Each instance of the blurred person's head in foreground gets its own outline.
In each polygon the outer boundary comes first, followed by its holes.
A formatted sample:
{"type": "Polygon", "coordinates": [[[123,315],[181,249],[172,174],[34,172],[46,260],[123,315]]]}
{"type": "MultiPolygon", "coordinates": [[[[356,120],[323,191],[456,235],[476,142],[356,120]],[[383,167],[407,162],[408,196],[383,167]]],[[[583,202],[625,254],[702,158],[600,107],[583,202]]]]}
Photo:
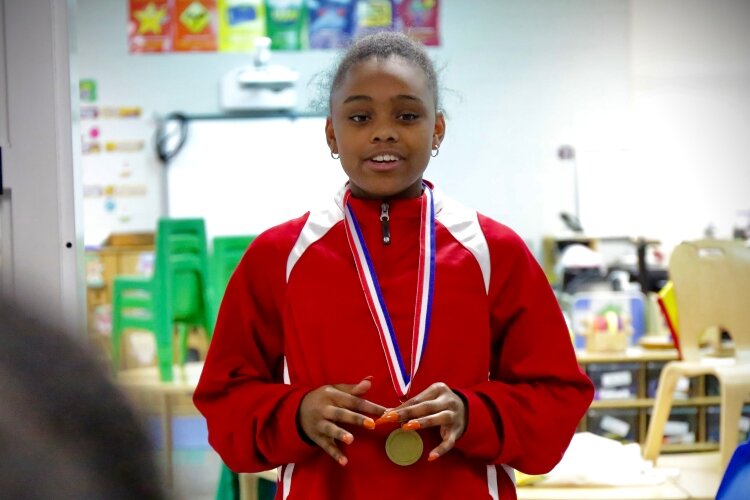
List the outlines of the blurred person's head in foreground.
{"type": "Polygon", "coordinates": [[[153,451],[140,423],[125,398],[108,379],[105,369],[91,355],[84,346],[68,335],[26,316],[0,299],[0,498],[25,499],[159,499],[164,497],[154,463],[153,451]]]}

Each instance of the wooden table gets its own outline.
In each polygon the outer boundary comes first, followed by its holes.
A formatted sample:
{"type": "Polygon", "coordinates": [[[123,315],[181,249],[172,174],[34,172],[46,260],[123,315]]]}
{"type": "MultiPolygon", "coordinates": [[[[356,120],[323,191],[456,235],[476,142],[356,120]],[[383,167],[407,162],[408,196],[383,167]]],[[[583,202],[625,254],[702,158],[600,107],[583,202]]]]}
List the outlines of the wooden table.
{"type": "MultiPolygon", "coordinates": [[[[721,472],[718,452],[703,453],[666,454],[659,456],[657,467],[676,468],[680,470],[680,476],[657,486],[621,487],[548,487],[540,485],[517,488],[519,500],[648,500],[654,499],[677,500],[706,500],[714,498],[721,478],[721,472]]],[[[192,397],[203,366],[202,362],[173,367],[174,380],[170,382],[161,382],[156,366],[120,371],[115,381],[122,389],[137,396],[150,396],[158,401],[163,433],[163,442],[166,464],[166,482],[171,488],[173,480],[173,465],[172,456],[173,446],[172,423],[175,405],[188,403],[192,406],[192,397]]],[[[258,477],[276,482],[276,470],[254,474],[240,474],[241,500],[255,500],[258,477]]]]}
{"type": "MultiPolygon", "coordinates": [[[[168,487],[172,488],[174,477],[174,468],[172,455],[173,449],[173,439],[172,420],[175,413],[174,408],[179,405],[192,408],[198,414],[197,410],[192,405],[192,397],[198,382],[203,366],[202,362],[187,363],[182,367],[178,365],[173,366],[173,382],[164,382],[160,380],[157,367],[147,367],[120,371],[117,375],[116,382],[122,389],[136,398],[153,398],[159,402],[158,412],[161,420],[163,445],[165,456],[165,479],[168,487]]],[[[257,482],[259,477],[276,483],[277,474],[276,469],[254,474],[240,474],[240,492],[241,500],[257,500],[257,482]]]]}
{"type": "Polygon", "coordinates": [[[197,363],[187,363],[182,367],[178,365],[173,366],[173,382],[164,382],[160,380],[157,366],[125,370],[118,372],[116,379],[117,385],[135,398],[156,399],[159,403],[159,412],[161,419],[163,446],[165,457],[165,470],[167,486],[171,488],[173,483],[173,439],[172,422],[175,404],[181,404],[187,407],[192,407],[197,414],[197,410],[192,405],[192,396],[196,387],[203,365],[202,361],[197,363]]]}
{"type": "Polygon", "coordinates": [[[661,455],[656,463],[658,468],[677,468],[681,472],[678,477],[656,486],[606,487],[546,487],[541,485],[522,487],[518,488],[518,500],[525,500],[668,500],[707,500],[714,499],[721,479],[719,453],[714,451],[707,453],[693,453],[661,455]]]}

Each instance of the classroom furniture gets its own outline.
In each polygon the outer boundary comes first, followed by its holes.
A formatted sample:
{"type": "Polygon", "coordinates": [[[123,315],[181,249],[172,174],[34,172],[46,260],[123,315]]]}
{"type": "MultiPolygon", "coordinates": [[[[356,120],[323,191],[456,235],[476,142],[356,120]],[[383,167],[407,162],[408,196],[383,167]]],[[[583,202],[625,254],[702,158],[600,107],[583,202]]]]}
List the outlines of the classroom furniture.
{"type": "MultiPolygon", "coordinates": [[[[175,364],[171,366],[172,375],[168,381],[162,380],[159,367],[151,366],[122,370],[116,373],[116,384],[130,396],[137,408],[143,411],[154,411],[159,414],[162,428],[162,447],[164,453],[166,481],[169,488],[173,485],[174,473],[173,453],[174,449],[173,434],[173,416],[180,414],[200,414],[191,401],[203,367],[203,361],[189,362],[182,365],[175,364]]],[[[240,474],[240,499],[245,500],[258,500],[258,479],[261,478],[276,483],[276,471],[272,470],[254,474],[240,474]]]]}
{"type": "MultiPolygon", "coordinates": [[[[214,311],[218,314],[221,301],[225,290],[231,276],[255,235],[237,235],[235,236],[216,236],[212,242],[212,251],[210,261],[210,270],[213,285],[214,311]]],[[[218,500],[233,500],[241,496],[241,488],[239,482],[238,475],[222,464],[216,498],[218,500]]],[[[257,491],[257,485],[250,490],[257,491]]]]}
{"type": "MultiPolygon", "coordinates": [[[[645,349],[641,347],[630,347],[623,353],[577,351],[577,360],[595,385],[595,398],[586,414],[579,424],[578,430],[591,432],[625,442],[637,442],[643,444],[646,439],[646,431],[654,403],[661,371],[666,364],[677,359],[676,349],[645,349]]],[[[669,443],[661,445],[664,451],[671,452],[713,451],[718,449],[718,444],[711,439],[710,422],[711,411],[720,401],[714,378],[710,376],[699,376],[689,379],[682,379],[676,390],[677,398],[674,402],[674,408],[669,417],[670,425],[684,432],[671,433],[669,443]]]]}
{"type": "Polygon", "coordinates": [[[710,374],[717,378],[720,386],[720,438],[721,468],[725,468],[738,442],[738,425],[744,402],[750,398],[750,267],[750,248],[740,242],[708,240],[681,243],[675,248],[670,261],[670,277],[673,282],[677,308],[678,330],[683,360],[667,362],[661,373],[653,413],[643,452],[644,458],[656,460],[660,451],[666,422],[673,404],[673,393],[679,378],[710,374]],[[718,327],[728,331],[734,343],[734,358],[710,358],[702,355],[699,345],[701,336],[710,327],[718,327]]]}
{"type": "Polygon", "coordinates": [[[162,442],[164,453],[166,482],[168,487],[172,487],[174,474],[173,459],[173,417],[178,413],[199,414],[192,402],[192,396],[199,379],[203,364],[202,362],[190,362],[183,365],[170,365],[171,376],[166,381],[162,376],[161,367],[152,366],[123,370],[116,373],[116,384],[130,396],[136,407],[143,411],[154,411],[160,415],[162,430],[162,442]]]}
{"type": "MultiPolygon", "coordinates": [[[[559,487],[531,486],[518,488],[518,500],[558,500],[601,499],[615,500],[672,499],[706,500],[714,497],[720,481],[719,454],[715,452],[683,453],[663,456],[659,462],[659,467],[680,469],[681,473],[679,477],[657,486],[621,487],[559,487]]],[[[190,362],[183,365],[172,365],[173,375],[171,381],[162,381],[156,366],[123,370],[117,373],[116,383],[136,401],[149,400],[161,415],[163,447],[165,453],[167,482],[171,486],[173,478],[172,443],[172,418],[175,414],[198,413],[191,401],[203,366],[203,362],[190,362]]],[[[257,500],[257,482],[259,478],[276,482],[276,470],[251,474],[240,474],[240,499],[245,500],[257,500]]]]}
{"type": "Polygon", "coordinates": [[[543,236],[542,241],[542,247],[541,260],[543,269],[550,283],[561,289],[565,283],[558,283],[558,279],[563,277],[557,275],[557,266],[559,258],[566,247],[576,244],[588,247],[592,250],[607,254],[606,247],[622,245],[635,251],[636,261],[634,267],[627,269],[637,280],[644,294],[655,289],[655,282],[659,281],[666,273],[664,269],[647,265],[646,254],[649,246],[659,245],[661,241],[641,237],[623,236],[586,236],[577,234],[568,236],[543,236]]]}
{"type": "Polygon", "coordinates": [[[208,339],[212,334],[215,318],[208,274],[208,262],[204,222],[200,219],[177,219],[161,218],[158,224],[153,275],[149,277],[139,276],[118,276],[114,278],[112,312],[112,362],[115,370],[120,369],[120,356],[123,332],[129,328],[151,331],[155,336],[158,362],[162,380],[169,381],[172,376],[172,366],[175,357],[174,342],[174,326],[178,330],[179,362],[184,362],[187,349],[188,326],[201,326],[208,339]]]}
{"type": "MultiPolygon", "coordinates": [[[[150,276],[153,270],[154,248],[154,233],[141,233],[111,234],[101,246],[85,248],[85,272],[87,315],[87,329],[90,340],[96,347],[96,354],[109,361],[111,357],[111,310],[113,283],[116,275],[133,275],[150,276]]],[[[129,357],[122,360],[125,367],[131,361],[129,357]]],[[[130,353],[126,352],[120,356],[124,358],[130,353]]]]}
{"type": "Polygon", "coordinates": [[[660,460],[659,468],[676,468],[680,475],[661,484],[652,486],[626,486],[608,487],[586,486],[545,486],[541,483],[517,488],[517,499],[522,500],[647,500],[661,499],[684,500],[714,500],[721,478],[720,463],[718,451],[705,453],[686,453],[667,455],[660,460]]]}
{"type": "Polygon", "coordinates": [[[212,250],[210,260],[210,270],[212,278],[215,302],[216,304],[215,311],[218,311],[218,307],[223,297],[224,291],[231,276],[251,242],[255,239],[255,235],[236,235],[234,236],[218,236],[213,238],[212,245],[212,250]]]}

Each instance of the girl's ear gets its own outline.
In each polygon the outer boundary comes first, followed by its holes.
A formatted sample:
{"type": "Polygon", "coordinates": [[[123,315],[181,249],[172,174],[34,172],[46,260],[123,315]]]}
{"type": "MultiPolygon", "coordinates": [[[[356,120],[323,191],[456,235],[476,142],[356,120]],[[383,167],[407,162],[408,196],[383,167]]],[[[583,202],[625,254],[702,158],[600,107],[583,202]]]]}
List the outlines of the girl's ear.
{"type": "Polygon", "coordinates": [[[325,128],[325,132],[327,143],[331,152],[335,154],[338,153],[338,147],[337,149],[336,139],[331,117],[329,116],[326,120],[325,128]]]}
{"type": "Polygon", "coordinates": [[[433,135],[433,146],[439,147],[443,140],[445,135],[446,125],[444,114],[439,110],[436,114],[435,125],[433,135]]]}

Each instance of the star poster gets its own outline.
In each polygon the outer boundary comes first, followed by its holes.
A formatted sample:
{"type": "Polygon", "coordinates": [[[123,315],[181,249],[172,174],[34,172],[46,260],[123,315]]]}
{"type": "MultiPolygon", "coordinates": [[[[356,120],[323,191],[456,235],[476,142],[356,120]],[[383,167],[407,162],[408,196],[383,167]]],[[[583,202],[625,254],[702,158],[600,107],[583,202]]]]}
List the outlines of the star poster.
{"type": "Polygon", "coordinates": [[[169,0],[130,0],[129,5],[128,40],[129,53],[160,52],[168,52],[172,50],[172,31],[169,0]]]}

